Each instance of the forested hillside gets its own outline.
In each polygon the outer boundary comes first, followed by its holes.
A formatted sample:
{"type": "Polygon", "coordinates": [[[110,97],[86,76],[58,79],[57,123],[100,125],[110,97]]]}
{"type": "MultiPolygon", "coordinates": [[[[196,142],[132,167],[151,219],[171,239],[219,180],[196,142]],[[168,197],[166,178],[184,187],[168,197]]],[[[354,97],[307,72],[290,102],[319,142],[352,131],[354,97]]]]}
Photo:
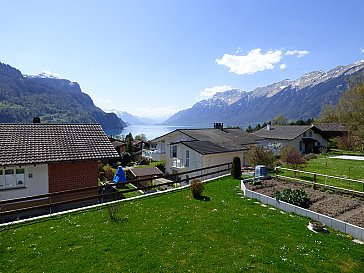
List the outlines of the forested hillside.
{"type": "Polygon", "coordinates": [[[23,76],[20,71],[6,64],[0,63],[0,123],[25,123],[32,122],[33,117],[40,117],[42,123],[99,123],[105,129],[122,129],[126,124],[113,113],[105,113],[99,108],[95,106],[90,96],[82,92],[78,84],[64,79],[28,76],[23,76]]]}

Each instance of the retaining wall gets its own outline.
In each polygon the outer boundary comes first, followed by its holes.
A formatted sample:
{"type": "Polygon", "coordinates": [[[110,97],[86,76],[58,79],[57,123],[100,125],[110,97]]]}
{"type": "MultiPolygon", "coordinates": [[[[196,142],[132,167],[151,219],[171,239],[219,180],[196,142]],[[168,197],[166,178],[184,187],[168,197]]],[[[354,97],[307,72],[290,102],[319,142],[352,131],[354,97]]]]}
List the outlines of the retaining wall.
{"type": "Polygon", "coordinates": [[[241,182],[241,189],[246,197],[253,198],[263,203],[277,208],[284,211],[289,212],[293,212],[299,215],[311,218],[311,219],[319,221],[332,228],[351,235],[355,238],[359,240],[364,241],[364,228],[359,227],[342,221],[328,216],[305,209],[282,201],[278,201],[274,198],[246,189],[244,181],[243,179],[241,182]]]}

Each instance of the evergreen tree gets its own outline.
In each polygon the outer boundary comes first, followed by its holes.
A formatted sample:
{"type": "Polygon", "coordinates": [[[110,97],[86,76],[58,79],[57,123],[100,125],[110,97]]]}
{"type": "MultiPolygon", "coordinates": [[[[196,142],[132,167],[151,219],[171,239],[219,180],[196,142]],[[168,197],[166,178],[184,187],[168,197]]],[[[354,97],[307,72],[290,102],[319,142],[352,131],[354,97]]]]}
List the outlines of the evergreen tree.
{"type": "Polygon", "coordinates": [[[241,167],[241,162],[240,157],[237,157],[237,156],[233,158],[231,170],[231,175],[232,175],[234,179],[238,179],[240,178],[242,174],[241,167]]]}

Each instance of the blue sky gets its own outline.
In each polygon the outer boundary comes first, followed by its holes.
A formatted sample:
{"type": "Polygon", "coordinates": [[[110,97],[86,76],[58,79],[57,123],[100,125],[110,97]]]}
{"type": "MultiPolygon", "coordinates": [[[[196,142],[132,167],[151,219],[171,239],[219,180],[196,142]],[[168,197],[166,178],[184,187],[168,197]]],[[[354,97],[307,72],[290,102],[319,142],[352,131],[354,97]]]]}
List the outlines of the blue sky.
{"type": "Polygon", "coordinates": [[[17,68],[25,74],[38,74],[44,71],[49,71],[59,76],[79,83],[83,91],[91,96],[96,105],[104,109],[125,110],[135,115],[152,117],[165,115],[190,107],[199,100],[210,97],[214,92],[234,88],[250,91],[259,86],[264,86],[287,78],[294,79],[314,70],[328,70],[339,65],[345,65],[364,59],[364,29],[362,19],[364,15],[364,1],[315,0],[275,1],[215,0],[113,1],[108,0],[98,1],[86,0],[82,1],[0,0],[0,61],[17,68]]]}

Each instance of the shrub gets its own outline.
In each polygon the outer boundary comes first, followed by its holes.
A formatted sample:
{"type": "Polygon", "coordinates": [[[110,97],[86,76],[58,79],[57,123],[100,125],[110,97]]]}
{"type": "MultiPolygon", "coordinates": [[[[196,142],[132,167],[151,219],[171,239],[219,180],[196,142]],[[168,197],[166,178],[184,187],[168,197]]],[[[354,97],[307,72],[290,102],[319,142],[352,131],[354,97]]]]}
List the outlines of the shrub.
{"type": "Polygon", "coordinates": [[[108,213],[109,211],[109,216],[111,221],[115,221],[119,220],[119,217],[118,219],[117,214],[119,210],[119,204],[117,203],[111,203],[107,205],[108,213]]]}
{"type": "Polygon", "coordinates": [[[104,168],[104,171],[105,177],[107,181],[113,181],[113,180],[115,173],[115,172],[111,167],[107,165],[108,166],[104,166],[103,170],[104,168]]]}
{"type": "Polygon", "coordinates": [[[252,146],[247,155],[249,163],[253,166],[260,165],[265,165],[269,170],[273,170],[276,164],[276,158],[272,152],[268,150],[266,150],[261,146],[252,146]]]}
{"type": "Polygon", "coordinates": [[[240,157],[234,157],[232,162],[231,171],[231,175],[232,175],[234,179],[238,179],[240,178],[242,174],[241,167],[241,162],[240,157]]]}
{"type": "Polygon", "coordinates": [[[191,182],[190,189],[193,197],[196,199],[200,198],[202,193],[204,189],[204,186],[202,182],[198,179],[193,179],[191,182]]]}
{"type": "Polygon", "coordinates": [[[318,157],[314,154],[307,154],[305,155],[304,155],[303,159],[306,161],[308,161],[312,159],[316,159],[318,157]]]}
{"type": "Polygon", "coordinates": [[[305,190],[301,189],[293,190],[289,188],[282,191],[283,192],[277,191],[275,195],[276,200],[280,200],[291,204],[305,208],[309,207],[310,201],[309,197],[305,190]]]}
{"type": "Polygon", "coordinates": [[[297,149],[292,146],[287,145],[283,147],[281,151],[281,159],[284,163],[288,164],[288,166],[293,168],[294,169],[298,169],[302,167],[303,165],[307,163],[305,159],[300,153],[297,149]]]}
{"type": "Polygon", "coordinates": [[[155,165],[161,172],[165,173],[165,163],[164,162],[160,162],[155,165]]]}

